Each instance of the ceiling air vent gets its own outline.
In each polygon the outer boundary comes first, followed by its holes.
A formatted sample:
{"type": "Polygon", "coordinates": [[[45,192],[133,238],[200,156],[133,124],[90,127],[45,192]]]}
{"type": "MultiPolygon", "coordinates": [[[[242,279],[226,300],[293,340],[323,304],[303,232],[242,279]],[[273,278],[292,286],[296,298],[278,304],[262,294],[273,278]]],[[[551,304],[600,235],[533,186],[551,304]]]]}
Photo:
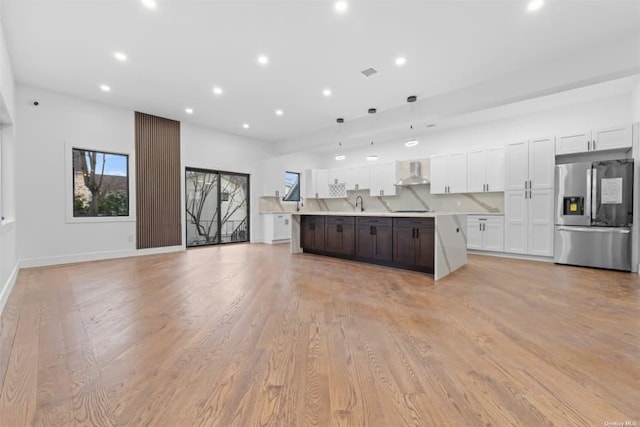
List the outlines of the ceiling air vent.
{"type": "Polygon", "coordinates": [[[360,72],[366,77],[369,77],[374,75],[378,73],[378,72],[375,68],[371,67],[360,72]]]}

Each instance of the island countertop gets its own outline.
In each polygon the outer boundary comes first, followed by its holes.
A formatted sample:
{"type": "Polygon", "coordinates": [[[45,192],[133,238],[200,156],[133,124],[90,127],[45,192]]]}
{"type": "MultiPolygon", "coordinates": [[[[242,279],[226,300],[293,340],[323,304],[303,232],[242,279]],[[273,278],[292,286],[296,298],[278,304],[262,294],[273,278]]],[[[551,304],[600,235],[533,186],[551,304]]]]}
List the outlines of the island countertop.
{"type": "MultiPolygon", "coordinates": [[[[467,214],[459,212],[374,212],[344,211],[340,212],[328,211],[300,211],[291,213],[292,217],[291,226],[291,253],[300,253],[304,251],[301,245],[301,233],[302,217],[309,216],[338,217],[376,217],[399,218],[433,218],[435,235],[433,240],[434,262],[433,276],[435,280],[441,279],[466,264],[467,260],[467,239],[466,235],[467,219],[467,214]]],[[[324,231],[324,220],[321,227],[324,231]]]]}
{"type": "Polygon", "coordinates": [[[455,212],[379,212],[357,211],[300,211],[298,212],[290,212],[294,215],[309,215],[332,216],[350,216],[373,217],[406,217],[429,218],[435,218],[439,216],[462,215],[466,215],[465,213],[455,212]]]}

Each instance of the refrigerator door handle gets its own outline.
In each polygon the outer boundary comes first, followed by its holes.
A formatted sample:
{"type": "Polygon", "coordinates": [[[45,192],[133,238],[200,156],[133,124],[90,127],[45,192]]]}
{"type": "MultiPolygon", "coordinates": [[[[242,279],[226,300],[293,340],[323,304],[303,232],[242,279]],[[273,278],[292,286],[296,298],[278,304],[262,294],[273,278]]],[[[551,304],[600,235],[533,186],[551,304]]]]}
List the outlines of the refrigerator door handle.
{"type": "Polygon", "coordinates": [[[556,229],[558,231],[572,231],[579,232],[602,233],[625,234],[629,234],[631,230],[629,228],[611,227],[591,227],[569,226],[557,226],[556,229]]]}
{"type": "Polygon", "coordinates": [[[597,169],[593,168],[592,171],[592,179],[591,192],[590,190],[591,196],[591,218],[593,222],[597,216],[597,195],[598,191],[597,178],[597,169]]]}
{"type": "Polygon", "coordinates": [[[591,204],[592,192],[592,173],[593,169],[589,168],[586,174],[586,193],[585,208],[586,212],[585,213],[587,217],[591,220],[591,216],[592,214],[591,210],[592,206],[591,204]]]}

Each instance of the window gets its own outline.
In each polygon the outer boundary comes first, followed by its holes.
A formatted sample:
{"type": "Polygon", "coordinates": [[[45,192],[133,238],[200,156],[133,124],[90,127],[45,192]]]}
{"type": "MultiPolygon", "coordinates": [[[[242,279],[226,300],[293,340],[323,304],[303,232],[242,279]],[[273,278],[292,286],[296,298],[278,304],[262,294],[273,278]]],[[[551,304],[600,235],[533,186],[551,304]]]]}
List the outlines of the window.
{"type": "Polygon", "coordinates": [[[73,166],[73,217],[108,217],[129,216],[129,208],[128,155],[72,148],[73,166]]]}
{"type": "Polygon", "coordinates": [[[300,173],[287,171],[285,173],[285,184],[286,192],[283,201],[300,201],[300,173]]]}

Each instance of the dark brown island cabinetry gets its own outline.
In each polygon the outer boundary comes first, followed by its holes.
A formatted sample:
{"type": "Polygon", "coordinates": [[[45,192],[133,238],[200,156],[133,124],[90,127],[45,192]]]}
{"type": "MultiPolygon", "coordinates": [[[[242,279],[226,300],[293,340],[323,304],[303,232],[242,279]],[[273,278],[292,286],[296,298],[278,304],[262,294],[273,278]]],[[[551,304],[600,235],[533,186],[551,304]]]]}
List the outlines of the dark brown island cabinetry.
{"type": "Polygon", "coordinates": [[[422,269],[433,272],[434,266],[434,246],[435,231],[434,218],[393,218],[393,263],[412,268],[422,269]]]}
{"type": "Polygon", "coordinates": [[[393,253],[393,241],[392,218],[376,217],[356,217],[356,240],[355,255],[358,259],[386,262],[391,262],[393,253]]]}
{"type": "Polygon", "coordinates": [[[314,252],[323,253],[325,250],[325,216],[301,216],[301,239],[300,244],[303,249],[308,252],[314,252]]]}
{"type": "Polygon", "coordinates": [[[325,253],[341,256],[353,256],[355,251],[355,217],[339,216],[327,216],[325,220],[326,221],[325,232],[325,253]]]}
{"type": "Polygon", "coordinates": [[[300,246],[304,252],[312,253],[426,272],[434,274],[435,232],[435,218],[354,216],[324,215],[301,215],[300,230],[300,246]]]}

